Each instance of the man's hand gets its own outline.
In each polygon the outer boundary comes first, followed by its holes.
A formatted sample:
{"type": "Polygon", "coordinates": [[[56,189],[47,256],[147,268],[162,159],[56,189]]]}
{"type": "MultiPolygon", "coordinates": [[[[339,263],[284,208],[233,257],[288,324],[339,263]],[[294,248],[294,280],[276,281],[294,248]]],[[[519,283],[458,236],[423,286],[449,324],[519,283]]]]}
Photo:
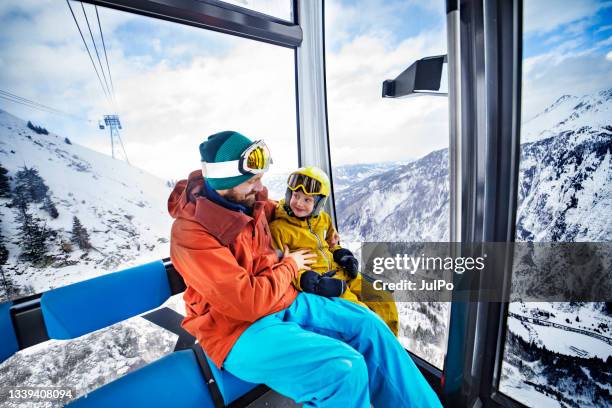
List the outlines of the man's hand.
{"type": "Polygon", "coordinates": [[[317,255],[313,253],[306,249],[299,250],[290,252],[287,246],[285,246],[283,256],[285,258],[292,258],[296,263],[298,267],[298,270],[307,269],[306,267],[316,262],[316,260],[311,258],[316,258],[317,255]]]}
{"type": "Polygon", "coordinates": [[[332,235],[326,239],[327,243],[328,243],[329,247],[333,247],[339,244],[340,240],[340,236],[338,232],[336,231],[334,231],[332,235]]]}

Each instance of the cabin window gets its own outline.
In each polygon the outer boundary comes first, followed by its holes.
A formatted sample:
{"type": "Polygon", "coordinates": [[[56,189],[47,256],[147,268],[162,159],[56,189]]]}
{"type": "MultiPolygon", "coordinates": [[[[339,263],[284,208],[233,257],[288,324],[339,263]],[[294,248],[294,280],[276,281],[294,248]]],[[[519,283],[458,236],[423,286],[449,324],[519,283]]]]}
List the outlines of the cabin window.
{"type": "MultiPolygon", "coordinates": [[[[610,169],[612,165],[611,135],[612,82],[610,6],[600,2],[569,2],[560,7],[556,2],[524,1],[523,30],[521,136],[516,238],[517,242],[612,242],[609,201],[611,196],[610,169]]],[[[582,302],[568,303],[516,302],[509,304],[507,326],[499,388],[506,395],[528,406],[606,406],[611,404],[610,391],[612,344],[608,341],[612,336],[612,316],[609,304],[582,302]]]]}
{"type": "MultiPolygon", "coordinates": [[[[275,163],[263,182],[270,187],[272,198],[282,198],[287,174],[298,166],[294,57],[292,49],[87,4],[49,0],[30,2],[3,0],[0,10],[0,170],[0,256],[0,302],[13,300],[169,256],[169,237],[172,220],[167,211],[167,199],[175,183],[201,167],[198,146],[208,135],[224,130],[236,130],[254,140],[264,139],[269,146],[275,163]],[[91,55],[91,60],[74,20],[75,17],[91,55]]],[[[58,384],[75,388],[78,397],[173,351],[177,336],[139,317],[134,318],[70,341],[53,340],[16,354],[0,365],[0,374],[7,386],[50,386],[58,384]],[[84,374],[96,366],[96,378],[84,374]]],[[[181,312],[182,300],[179,295],[165,304],[181,312]]]]}
{"type": "MultiPolygon", "coordinates": [[[[326,75],[330,149],[334,186],[336,217],[343,244],[358,249],[361,242],[449,242],[449,147],[448,98],[439,96],[415,96],[399,99],[382,99],[382,81],[395,78],[415,61],[424,57],[447,54],[445,5],[443,1],[423,2],[388,1],[349,1],[331,0],[325,2],[326,75]]],[[[446,303],[397,302],[400,319],[399,339],[407,349],[441,369],[445,355],[450,304],[446,303]]]]}
{"type": "Polygon", "coordinates": [[[290,49],[151,18],[71,1],[70,5],[91,54],[90,59],[68,6],[48,0],[31,4],[12,0],[2,4],[0,37],[2,74],[0,81],[0,162],[9,180],[2,197],[2,244],[8,251],[0,287],[0,299],[14,299],[169,256],[169,234],[172,221],[166,203],[174,183],[200,168],[198,145],[209,135],[222,130],[236,130],[255,140],[264,139],[271,149],[274,165],[266,178],[273,198],[281,198],[284,193],[283,183],[289,171],[297,167],[297,137],[295,107],[294,52],[290,49]]]}

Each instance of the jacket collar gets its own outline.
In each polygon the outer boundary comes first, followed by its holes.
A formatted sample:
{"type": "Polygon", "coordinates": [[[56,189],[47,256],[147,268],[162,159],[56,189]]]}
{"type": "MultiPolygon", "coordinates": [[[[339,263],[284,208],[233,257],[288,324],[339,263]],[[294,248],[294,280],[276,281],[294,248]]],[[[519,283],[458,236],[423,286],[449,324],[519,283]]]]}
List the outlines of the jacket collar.
{"type": "Polygon", "coordinates": [[[224,246],[234,241],[237,236],[253,218],[257,219],[264,214],[264,203],[267,199],[267,188],[257,194],[257,200],[254,206],[252,217],[241,212],[229,209],[212,201],[201,194],[204,184],[204,180],[201,170],[196,170],[190,174],[189,179],[178,182],[169,199],[169,212],[175,218],[183,218],[190,219],[199,223],[224,246]]]}
{"type": "Polygon", "coordinates": [[[201,195],[204,196],[211,201],[227,209],[244,213],[250,215],[252,210],[245,206],[241,204],[228,200],[219,194],[216,190],[212,188],[208,182],[204,179],[203,187],[201,191],[201,195]]]}

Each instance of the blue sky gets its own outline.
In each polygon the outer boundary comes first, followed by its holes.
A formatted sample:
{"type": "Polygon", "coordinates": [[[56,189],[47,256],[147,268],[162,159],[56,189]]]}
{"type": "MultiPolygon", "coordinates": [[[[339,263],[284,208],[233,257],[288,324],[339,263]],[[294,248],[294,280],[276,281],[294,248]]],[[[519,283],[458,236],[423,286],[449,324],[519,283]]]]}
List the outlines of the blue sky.
{"type": "MultiPolygon", "coordinates": [[[[523,51],[524,59],[549,52],[551,48],[564,47],[568,49],[587,49],[596,46],[598,52],[607,53],[612,49],[612,45],[609,40],[612,36],[612,3],[608,2],[593,2],[593,14],[583,15],[578,14],[579,18],[554,26],[550,30],[542,29],[535,31],[527,31],[524,36],[523,51]],[[601,43],[607,41],[607,45],[601,43]]],[[[525,18],[546,18],[546,16],[537,17],[528,14],[525,18]]],[[[556,7],[563,7],[559,3],[556,7]]]]}
{"type": "Polygon", "coordinates": [[[328,49],[334,51],[351,39],[361,36],[385,33],[389,48],[393,47],[405,39],[419,35],[425,31],[440,30],[445,30],[446,20],[444,3],[440,1],[409,1],[403,0],[399,1],[379,0],[328,0],[326,4],[342,9],[344,14],[343,18],[344,36],[337,38],[328,38],[328,49]]]}

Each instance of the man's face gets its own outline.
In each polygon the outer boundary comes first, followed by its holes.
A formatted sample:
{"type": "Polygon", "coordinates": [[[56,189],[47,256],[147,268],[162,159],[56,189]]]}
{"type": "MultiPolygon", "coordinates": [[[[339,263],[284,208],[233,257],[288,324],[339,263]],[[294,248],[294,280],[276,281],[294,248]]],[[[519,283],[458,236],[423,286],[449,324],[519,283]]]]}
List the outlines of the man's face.
{"type": "Polygon", "coordinates": [[[263,185],[261,180],[264,174],[259,174],[231,189],[225,190],[219,190],[218,193],[225,198],[233,202],[244,205],[249,208],[252,208],[256,200],[255,195],[263,189],[263,185]]]}

